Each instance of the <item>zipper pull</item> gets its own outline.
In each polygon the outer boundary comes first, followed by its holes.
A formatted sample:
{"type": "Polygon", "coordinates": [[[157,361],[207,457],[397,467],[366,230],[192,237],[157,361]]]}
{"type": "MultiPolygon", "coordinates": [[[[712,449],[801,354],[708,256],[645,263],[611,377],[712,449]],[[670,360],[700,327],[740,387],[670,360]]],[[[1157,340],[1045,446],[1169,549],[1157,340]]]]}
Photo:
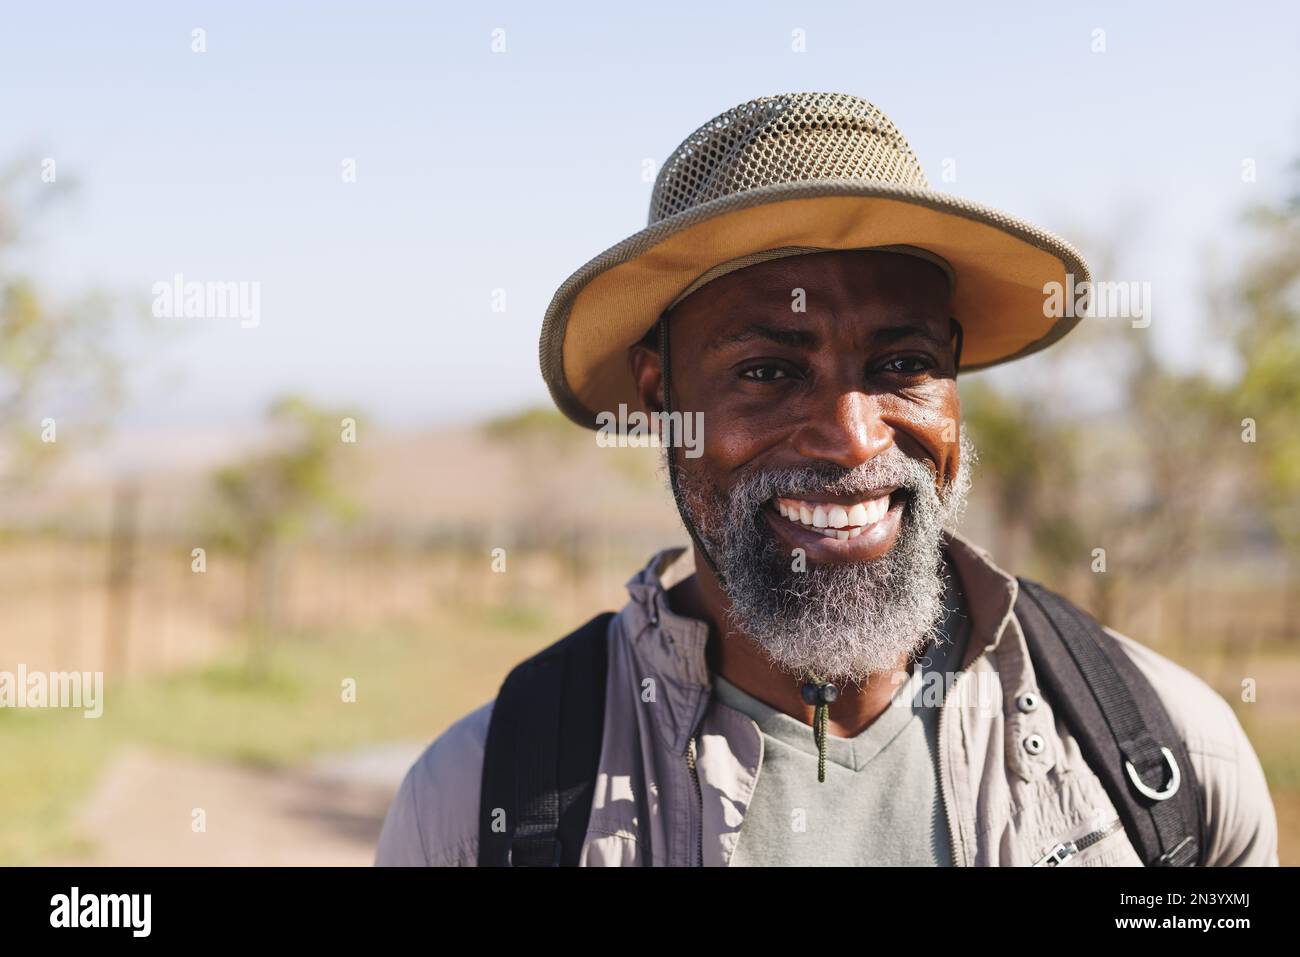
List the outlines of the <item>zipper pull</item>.
{"type": "Polygon", "coordinates": [[[1088,848],[1124,827],[1122,821],[1118,818],[1101,828],[1093,831],[1073,841],[1059,843],[1033,866],[1059,866],[1080,850],[1088,848]]]}
{"type": "Polygon", "coordinates": [[[1061,865],[1079,850],[1075,842],[1059,843],[1042,858],[1032,866],[1038,867],[1053,867],[1061,865]]]}

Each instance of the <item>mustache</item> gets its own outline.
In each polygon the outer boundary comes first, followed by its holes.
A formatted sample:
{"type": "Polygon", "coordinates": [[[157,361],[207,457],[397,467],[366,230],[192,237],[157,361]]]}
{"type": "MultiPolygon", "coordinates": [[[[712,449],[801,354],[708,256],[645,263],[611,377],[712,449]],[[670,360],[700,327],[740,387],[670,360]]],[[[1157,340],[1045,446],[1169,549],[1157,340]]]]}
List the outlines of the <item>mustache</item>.
{"type": "Polygon", "coordinates": [[[757,510],[773,497],[797,498],[815,498],[820,495],[846,497],[867,495],[884,489],[896,487],[914,496],[935,488],[935,474],[924,462],[910,457],[893,446],[892,451],[881,454],[854,468],[824,462],[784,469],[758,469],[742,476],[734,485],[730,496],[734,505],[746,510],[757,510]]]}

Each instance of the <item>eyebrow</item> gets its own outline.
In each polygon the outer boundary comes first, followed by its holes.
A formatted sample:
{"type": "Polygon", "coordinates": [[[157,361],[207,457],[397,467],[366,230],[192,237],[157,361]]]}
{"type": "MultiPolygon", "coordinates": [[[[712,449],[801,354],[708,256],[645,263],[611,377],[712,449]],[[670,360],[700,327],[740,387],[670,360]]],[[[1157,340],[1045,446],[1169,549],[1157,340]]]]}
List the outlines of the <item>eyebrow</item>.
{"type": "Polygon", "coordinates": [[[873,342],[880,345],[888,345],[911,338],[919,338],[928,342],[940,350],[953,347],[953,338],[945,338],[934,334],[921,326],[892,326],[876,331],[872,336],[873,342]]]}
{"type": "MultiPolygon", "coordinates": [[[[736,331],[717,335],[706,342],[705,348],[710,350],[733,344],[749,342],[758,339],[790,347],[809,349],[817,346],[821,338],[812,330],[780,328],[764,325],[760,323],[752,323],[736,331]]],[[[901,325],[888,327],[874,331],[871,335],[872,345],[889,345],[911,338],[921,338],[941,350],[952,347],[952,340],[935,335],[919,325],[901,325]]]]}
{"type": "Polygon", "coordinates": [[[756,323],[752,323],[734,332],[718,334],[706,343],[706,349],[714,349],[727,345],[760,339],[795,348],[811,348],[817,345],[819,338],[816,333],[808,330],[778,328],[756,323]]]}

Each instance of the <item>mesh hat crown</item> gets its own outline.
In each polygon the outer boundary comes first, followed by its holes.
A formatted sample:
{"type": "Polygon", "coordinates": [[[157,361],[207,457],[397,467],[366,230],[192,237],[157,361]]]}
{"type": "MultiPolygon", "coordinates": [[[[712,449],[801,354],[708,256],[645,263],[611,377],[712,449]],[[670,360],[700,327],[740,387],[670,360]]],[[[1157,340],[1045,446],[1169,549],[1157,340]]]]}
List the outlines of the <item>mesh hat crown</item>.
{"type": "Polygon", "coordinates": [[[1089,280],[1088,268],[1077,251],[1053,234],[981,204],[932,190],[910,145],[886,115],[865,99],[842,93],[793,93],[755,99],[728,110],[698,128],[671,153],[655,180],[646,228],[590,260],[556,291],[543,323],[540,347],[541,370],[556,404],[573,421],[594,429],[599,413],[637,407],[638,400],[626,353],[679,297],[726,264],[746,265],[777,255],[848,249],[913,249],[947,266],[952,286],[952,312],[965,330],[962,371],[987,367],[1038,351],[1065,335],[1078,321],[1077,315],[1049,316],[1047,288],[1089,280]]]}
{"type": "Polygon", "coordinates": [[[929,185],[917,158],[902,134],[880,110],[861,98],[843,94],[804,93],[760,98],[733,108],[700,127],[678,146],[657,175],[651,200],[649,218],[651,224],[723,196],[773,184],[832,178],[886,182],[926,189],[929,185]]]}

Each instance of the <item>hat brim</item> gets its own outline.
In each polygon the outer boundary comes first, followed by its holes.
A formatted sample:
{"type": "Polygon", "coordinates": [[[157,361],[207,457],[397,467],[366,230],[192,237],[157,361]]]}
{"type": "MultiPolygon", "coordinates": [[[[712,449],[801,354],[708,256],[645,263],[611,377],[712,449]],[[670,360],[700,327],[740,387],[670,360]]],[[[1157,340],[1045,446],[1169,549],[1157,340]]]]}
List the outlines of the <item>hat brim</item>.
{"type": "Polygon", "coordinates": [[[595,429],[599,412],[617,412],[620,403],[638,409],[639,402],[626,351],[644,336],[675,297],[700,275],[721,262],[762,250],[797,244],[837,249],[903,244],[924,248],[949,261],[955,274],[951,309],[963,328],[962,371],[984,368],[1034,353],[1059,340],[1080,320],[1068,310],[1060,317],[1047,316],[1045,287],[1054,281],[1063,290],[1090,280],[1088,268],[1075,248],[1050,233],[989,207],[935,191],[857,180],[823,179],[763,187],[719,198],[656,223],[600,254],[572,275],[557,291],[544,318],[540,343],[541,371],[557,407],[575,423],[595,429]]]}

